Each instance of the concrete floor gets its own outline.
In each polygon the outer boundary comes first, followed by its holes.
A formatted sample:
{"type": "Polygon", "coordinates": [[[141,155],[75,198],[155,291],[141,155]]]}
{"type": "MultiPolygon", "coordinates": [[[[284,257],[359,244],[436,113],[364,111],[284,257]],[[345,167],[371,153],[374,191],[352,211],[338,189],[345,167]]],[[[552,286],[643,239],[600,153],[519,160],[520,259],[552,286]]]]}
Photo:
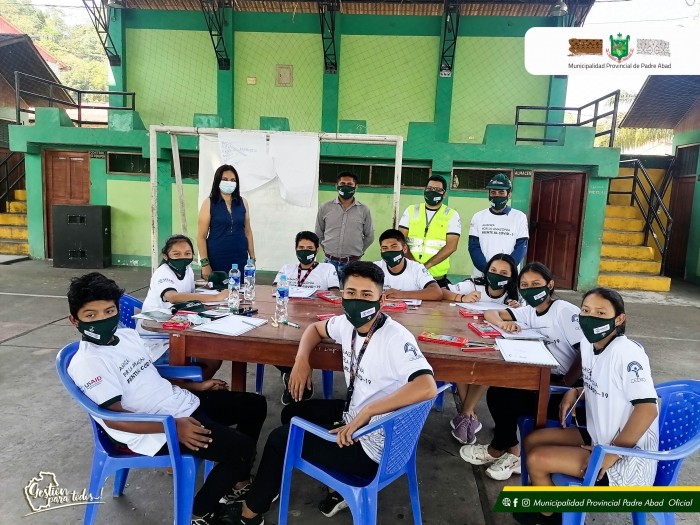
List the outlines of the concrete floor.
{"type": "MultiPolygon", "coordinates": [[[[55,473],[61,487],[79,491],[87,485],[91,463],[92,433],[86,415],[72,402],[57,380],[53,361],[59,348],[79,335],[68,322],[65,295],[69,278],[85,272],[52,268],[48,261],[24,261],[0,267],[0,386],[0,403],[4,415],[0,431],[0,463],[3,467],[0,477],[0,524],[65,524],[82,522],[83,507],[67,508],[22,518],[29,510],[21,490],[40,471],[55,473]]],[[[444,413],[432,412],[420,438],[418,464],[424,523],[439,525],[514,525],[511,516],[489,512],[502,485],[520,483],[516,475],[506,482],[496,482],[458,458],[459,444],[449,435],[449,420],[454,414],[454,404],[448,395],[444,413]]],[[[696,357],[700,335],[700,288],[682,282],[673,284],[671,294],[632,292],[623,294],[628,304],[628,335],[642,343],[650,357],[655,382],[700,377],[700,360],[696,357]]],[[[112,479],[105,484],[106,503],[100,506],[97,523],[151,525],[172,523],[172,479],[163,469],[132,470],[124,497],[111,499],[112,479]]],[[[296,472],[289,523],[311,525],[332,523],[318,512],[315,505],[323,496],[321,484],[296,472]]],[[[406,482],[401,479],[384,490],[380,497],[379,524],[412,523],[406,482]]],[[[114,267],[103,271],[136,297],[145,298],[150,274],[148,268],[114,267]]],[[[265,393],[269,400],[269,414],[259,446],[260,451],[268,432],[279,423],[281,383],[275,369],[267,367],[265,393]]],[[[686,460],[678,483],[685,485],[700,485],[700,459],[696,456],[686,460]]],[[[479,442],[489,443],[493,426],[484,402],[477,409],[485,428],[478,434],[479,442]]],[[[597,514],[588,516],[588,523],[627,524],[632,522],[626,515],[597,514]]],[[[679,524],[700,524],[700,515],[677,514],[679,524]]],[[[346,510],[331,520],[336,525],[351,525],[351,516],[346,510]]],[[[341,375],[336,373],[335,396],[345,395],[341,375]]],[[[267,524],[277,524],[276,503],[267,516],[267,524]]],[[[578,304],[579,293],[561,292],[562,297],[578,304]]],[[[254,389],[254,366],[249,366],[248,389],[254,389]]],[[[223,365],[220,376],[228,380],[231,366],[223,365]]]]}

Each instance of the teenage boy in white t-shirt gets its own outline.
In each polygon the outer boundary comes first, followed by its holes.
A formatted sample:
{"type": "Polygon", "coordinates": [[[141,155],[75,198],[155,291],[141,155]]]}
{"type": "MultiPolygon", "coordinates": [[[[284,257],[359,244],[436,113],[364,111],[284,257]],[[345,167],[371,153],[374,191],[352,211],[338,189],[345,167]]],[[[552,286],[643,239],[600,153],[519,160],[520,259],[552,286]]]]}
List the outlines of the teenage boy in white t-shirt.
{"type": "Polygon", "coordinates": [[[394,300],[405,298],[427,300],[442,300],[442,291],[435,279],[422,264],[414,260],[407,260],[408,248],[404,234],[396,229],[388,229],[380,235],[381,260],[374,263],[381,268],[384,274],[384,293],[387,299],[394,300]]]}
{"type": "MultiPolygon", "coordinates": [[[[117,329],[119,321],[119,301],[124,291],[112,280],[97,272],[92,272],[72,280],[67,296],[70,310],[69,320],[84,336],[68,367],[68,373],[84,395],[104,409],[118,412],[169,415],[174,417],[181,451],[217,463],[194,499],[192,525],[221,525],[229,522],[230,506],[219,507],[220,498],[233,499],[250,486],[250,469],[255,455],[256,443],[266,416],[266,399],[258,394],[228,391],[226,383],[216,379],[199,382],[177,381],[178,386],[160,376],[137,332],[131,329],[117,329]]],[[[95,419],[115,443],[136,453],[151,456],[167,454],[168,449],[162,423],[110,421],[95,419]]]]}
{"type": "MultiPolygon", "coordinates": [[[[369,477],[376,475],[384,444],[383,434],[376,432],[361,438],[357,444],[351,438],[353,433],[381,416],[411,404],[431,399],[437,394],[431,368],[422,354],[412,333],[380,311],[384,299],[382,295],[384,275],[377,266],[369,262],[357,261],[348,264],[344,270],[343,308],[346,314],[310,325],[302,336],[290,382],[291,394],[299,401],[288,406],[282,412],[283,425],[270,433],[254,480],[242,506],[235,505],[242,512],[232,523],[238,525],[259,525],[264,523],[263,516],[279,493],[291,417],[298,416],[325,427],[337,437],[337,444],[306,433],[301,457],[316,464],[350,475],[369,477]],[[346,400],[315,400],[301,401],[304,389],[311,381],[310,354],[323,338],[332,338],[342,345],[345,378],[349,385],[351,368],[356,375],[346,411],[346,400]]],[[[339,494],[329,489],[328,497],[318,507],[329,518],[348,505],[339,494]]]]}

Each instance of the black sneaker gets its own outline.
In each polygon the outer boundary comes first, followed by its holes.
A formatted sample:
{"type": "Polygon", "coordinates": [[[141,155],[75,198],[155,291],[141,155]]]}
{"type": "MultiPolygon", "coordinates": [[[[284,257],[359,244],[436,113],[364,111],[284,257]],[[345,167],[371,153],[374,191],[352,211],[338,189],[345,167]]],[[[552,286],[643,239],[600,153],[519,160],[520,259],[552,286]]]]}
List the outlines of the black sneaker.
{"type": "Polygon", "coordinates": [[[562,525],[562,513],[554,513],[550,516],[546,516],[538,512],[528,513],[519,512],[517,513],[513,513],[513,518],[521,525],[562,525]]]}
{"type": "MultiPolygon", "coordinates": [[[[283,393],[281,397],[281,403],[286,406],[295,401],[288,389],[289,375],[287,372],[282,375],[282,380],[285,388],[283,393]]],[[[309,399],[314,395],[313,382],[310,389],[305,389],[302,397],[303,401],[309,399]]]]}
{"type": "Polygon", "coordinates": [[[341,495],[337,492],[332,492],[328,491],[327,497],[317,505],[319,509],[326,517],[332,517],[340,511],[348,507],[347,503],[341,495]]]}
{"type": "Polygon", "coordinates": [[[242,516],[242,505],[226,505],[217,513],[216,518],[221,521],[215,523],[223,525],[264,525],[264,516],[260,514],[253,518],[246,518],[242,516]]]}
{"type": "Polygon", "coordinates": [[[217,513],[212,512],[206,514],[202,517],[198,518],[192,518],[191,525],[223,525],[223,522],[217,517],[217,513]]]}
{"type": "Polygon", "coordinates": [[[250,482],[242,488],[238,489],[232,488],[230,492],[221,498],[219,502],[226,505],[230,505],[245,500],[245,497],[250,490],[254,477],[251,476],[250,482]]]}

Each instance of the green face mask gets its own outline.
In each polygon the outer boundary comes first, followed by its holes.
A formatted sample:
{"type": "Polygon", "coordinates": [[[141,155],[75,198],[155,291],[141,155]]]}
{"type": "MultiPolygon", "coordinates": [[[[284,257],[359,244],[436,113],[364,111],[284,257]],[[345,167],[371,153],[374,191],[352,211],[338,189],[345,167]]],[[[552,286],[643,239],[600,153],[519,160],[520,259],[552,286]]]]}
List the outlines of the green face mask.
{"type": "Polygon", "coordinates": [[[117,329],[120,319],[119,314],[114,315],[114,316],[98,321],[85,322],[78,320],[77,328],[86,340],[98,345],[107,345],[109,344],[117,329]]]}
{"type": "Polygon", "coordinates": [[[511,278],[500,275],[492,272],[488,272],[486,276],[489,287],[493,290],[501,290],[507,286],[511,282],[511,278]]]}
{"type": "Polygon", "coordinates": [[[590,343],[595,343],[604,339],[616,330],[615,321],[615,317],[607,319],[581,314],[579,317],[579,323],[583,334],[590,343]]]}
{"type": "Polygon", "coordinates": [[[491,207],[495,210],[500,210],[504,209],[507,204],[508,197],[490,196],[489,199],[491,207]]]}
{"type": "Polygon", "coordinates": [[[186,258],[174,259],[170,258],[166,260],[167,265],[175,272],[179,280],[183,279],[186,272],[187,267],[193,262],[193,258],[186,258]]]}
{"type": "Polygon", "coordinates": [[[440,204],[444,198],[444,194],[435,191],[429,190],[424,190],[424,197],[425,201],[428,206],[434,206],[440,204]]]}
{"type": "Polygon", "coordinates": [[[306,265],[313,263],[315,259],[316,255],[316,251],[310,250],[296,250],[296,254],[297,258],[301,264],[306,265]]]}
{"type": "Polygon", "coordinates": [[[355,193],[356,189],[354,186],[337,186],[337,190],[339,195],[342,199],[347,199],[345,200],[352,198],[355,193]]]}
{"type": "Polygon", "coordinates": [[[394,267],[400,264],[404,257],[403,251],[388,251],[380,253],[382,258],[386,263],[390,267],[394,267]]]}
{"type": "Polygon", "coordinates": [[[346,317],[355,328],[359,328],[373,320],[375,316],[379,313],[381,304],[379,300],[375,301],[371,301],[358,299],[342,299],[342,304],[346,317]]]}
{"type": "Polygon", "coordinates": [[[539,287],[523,289],[522,288],[519,290],[520,294],[529,306],[536,307],[541,304],[550,296],[551,290],[546,286],[542,286],[544,287],[539,287]]]}

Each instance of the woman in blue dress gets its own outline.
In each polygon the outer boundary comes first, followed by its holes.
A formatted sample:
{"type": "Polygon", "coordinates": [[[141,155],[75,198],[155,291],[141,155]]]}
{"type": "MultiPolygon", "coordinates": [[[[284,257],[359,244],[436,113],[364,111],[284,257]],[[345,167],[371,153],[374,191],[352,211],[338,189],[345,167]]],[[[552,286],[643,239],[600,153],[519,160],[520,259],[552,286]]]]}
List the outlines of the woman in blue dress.
{"type": "Polygon", "coordinates": [[[234,263],[238,265],[241,275],[249,257],[255,262],[255,251],[247,201],[240,196],[240,188],[238,174],[232,165],[222,165],[216,170],[210,195],[203,203],[199,213],[197,243],[202,269],[202,277],[207,280],[212,271],[229,271],[234,263]]]}

